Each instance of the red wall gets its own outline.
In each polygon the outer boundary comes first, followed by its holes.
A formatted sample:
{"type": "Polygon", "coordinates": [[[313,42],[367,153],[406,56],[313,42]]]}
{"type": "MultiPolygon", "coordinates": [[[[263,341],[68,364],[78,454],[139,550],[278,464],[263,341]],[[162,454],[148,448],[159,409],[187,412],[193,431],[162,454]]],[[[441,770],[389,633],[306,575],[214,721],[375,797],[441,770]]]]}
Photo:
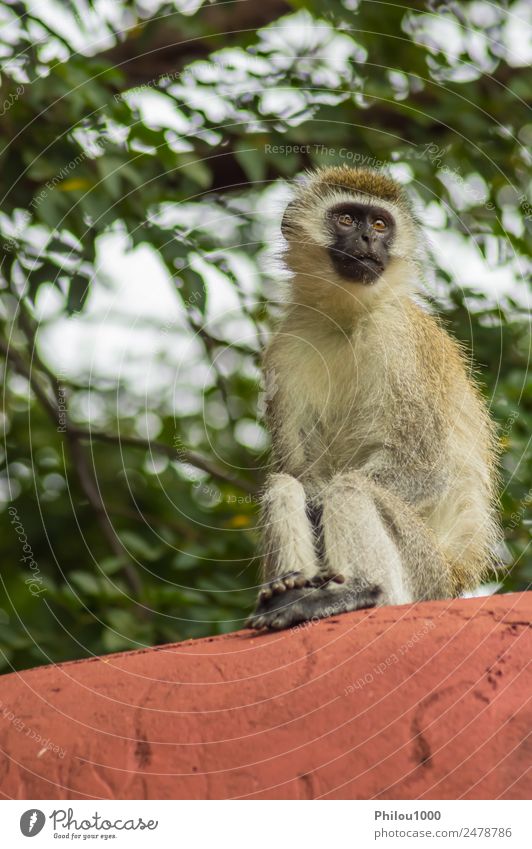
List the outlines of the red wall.
{"type": "Polygon", "coordinates": [[[524,741],[532,723],[526,706],[531,694],[531,678],[526,669],[531,653],[532,593],[478,599],[428,603],[352,613],[291,631],[258,636],[250,631],[10,674],[0,679],[0,787],[4,797],[29,799],[126,798],[441,798],[529,798],[525,773],[531,758],[524,741]]]}

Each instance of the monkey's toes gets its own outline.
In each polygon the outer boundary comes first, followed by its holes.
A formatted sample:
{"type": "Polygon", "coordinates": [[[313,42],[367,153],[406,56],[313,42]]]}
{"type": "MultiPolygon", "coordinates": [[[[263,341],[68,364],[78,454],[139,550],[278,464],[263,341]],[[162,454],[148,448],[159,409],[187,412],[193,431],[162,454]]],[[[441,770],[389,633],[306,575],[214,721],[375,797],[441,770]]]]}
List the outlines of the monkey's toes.
{"type": "Polygon", "coordinates": [[[267,622],[266,617],[263,616],[251,615],[245,623],[247,628],[255,629],[256,630],[260,630],[266,626],[267,622]]]}

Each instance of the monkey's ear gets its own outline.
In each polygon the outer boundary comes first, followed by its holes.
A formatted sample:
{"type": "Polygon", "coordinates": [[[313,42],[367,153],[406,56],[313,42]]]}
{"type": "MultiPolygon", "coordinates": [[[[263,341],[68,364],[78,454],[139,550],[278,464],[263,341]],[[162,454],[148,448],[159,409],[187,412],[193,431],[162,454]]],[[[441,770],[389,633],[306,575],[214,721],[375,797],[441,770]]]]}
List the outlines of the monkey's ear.
{"type": "Polygon", "coordinates": [[[296,201],[291,201],[287,206],[283,215],[281,226],[281,232],[284,237],[287,238],[294,232],[293,221],[293,215],[296,210],[296,201]]]}

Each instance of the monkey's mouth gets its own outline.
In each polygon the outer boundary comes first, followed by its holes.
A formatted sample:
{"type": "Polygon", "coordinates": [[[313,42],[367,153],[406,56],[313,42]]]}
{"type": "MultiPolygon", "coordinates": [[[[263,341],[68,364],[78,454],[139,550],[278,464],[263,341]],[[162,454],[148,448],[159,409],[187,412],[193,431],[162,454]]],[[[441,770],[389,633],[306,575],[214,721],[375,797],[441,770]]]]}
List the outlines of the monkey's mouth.
{"type": "Polygon", "coordinates": [[[384,265],[380,258],[372,254],[350,254],[346,252],[335,251],[331,251],[331,258],[337,272],[343,277],[352,281],[369,285],[375,282],[384,270],[384,265]]]}
{"type": "Polygon", "coordinates": [[[370,270],[376,270],[380,271],[384,270],[383,264],[379,258],[374,255],[368,254],[358,255],[350,256],[349,259],[362,266],[366,267],[370,270]]]}

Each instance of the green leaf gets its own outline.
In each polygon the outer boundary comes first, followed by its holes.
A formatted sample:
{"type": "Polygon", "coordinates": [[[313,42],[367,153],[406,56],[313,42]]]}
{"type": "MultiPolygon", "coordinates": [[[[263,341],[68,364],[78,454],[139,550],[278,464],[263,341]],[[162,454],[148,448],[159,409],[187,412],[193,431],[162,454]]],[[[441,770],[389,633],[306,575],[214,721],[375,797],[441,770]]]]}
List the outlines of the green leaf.
{"type": "Polygon", "coordinates": [[[151,545],[141,536],[135,532],[126,530],[120,533],[120,537],[123,545],[132,555],[141,559],[149,561],[155,561],[161,556],[161,545],[151,545]]]}
{"type": "Polygon", "coordinates": [[[100,593],[101,587],[100,583],[96,577],[88,572],[80,571],[71,571],[68,576],[71,582],[83,593],[90,595],[97,595],[100,593]]]}

